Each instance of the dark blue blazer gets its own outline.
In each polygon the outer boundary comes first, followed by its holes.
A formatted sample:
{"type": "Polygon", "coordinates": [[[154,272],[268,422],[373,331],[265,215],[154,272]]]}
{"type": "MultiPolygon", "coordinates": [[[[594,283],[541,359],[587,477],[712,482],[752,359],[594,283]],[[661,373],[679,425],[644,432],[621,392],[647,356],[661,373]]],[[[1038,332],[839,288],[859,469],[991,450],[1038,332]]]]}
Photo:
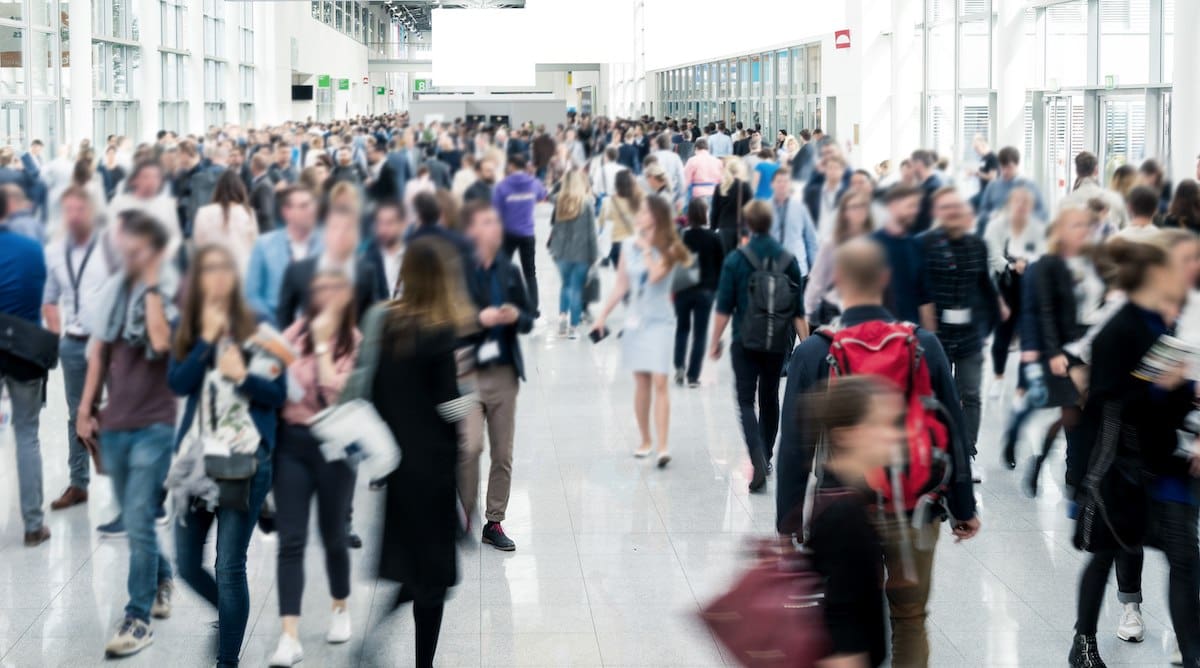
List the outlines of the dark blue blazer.
{"type": "MultiPolygon", "coordinates": [[[[200,339],[184,360],[178,360],[171,354],[168,369],[168,384],[174,394],[186,398],[184,413],[176,434],[175,449],[180,446],[183,436],[188,432],[196,415],[198,403],[203,392],[205,375],[214,364],[216,347],[200,339]]],[[[286,372],[282,372],[274,381],[248,374],[237,390],[250,401],[250,414],[269,456],[275,446],[278,414],[287,397],[286,372]]]]}

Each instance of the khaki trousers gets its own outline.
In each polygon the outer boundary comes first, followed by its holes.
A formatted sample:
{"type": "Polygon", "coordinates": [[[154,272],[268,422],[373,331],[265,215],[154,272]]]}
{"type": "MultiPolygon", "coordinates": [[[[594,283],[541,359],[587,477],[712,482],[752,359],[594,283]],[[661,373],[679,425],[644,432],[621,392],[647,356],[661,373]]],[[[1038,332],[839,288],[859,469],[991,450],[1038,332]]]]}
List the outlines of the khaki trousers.
{"type": "Polygon", "coordinates": [[[885,563],[887,574],[885,587],[890,611],[892,635],[892,648],[891,665],[897,668],[923,668],[928,665],[930,655],[929,644],[925,626],[928,602],[931,590],[934,553],[942,522],[936,522],[915,530],[908,519],[901,523],[894,515],[876,522],[876,528],[883,543],[885,563]]]}
{"type": "Polygon", "coordinates": [[[519,383],[514,367],[509,364],[478,369],[475,374],[479,402],[465,420],[464,441],[460,449],[458,482],[460,497],[468,516],[475,511],[478,500],[480,481],[480,459],[483,449],[484,428],[486,424],[491,460],[486,496],[485,519],[490,522],[500,522],[504,520],[510,493],[515,425],[515,412],[519,383]]]}

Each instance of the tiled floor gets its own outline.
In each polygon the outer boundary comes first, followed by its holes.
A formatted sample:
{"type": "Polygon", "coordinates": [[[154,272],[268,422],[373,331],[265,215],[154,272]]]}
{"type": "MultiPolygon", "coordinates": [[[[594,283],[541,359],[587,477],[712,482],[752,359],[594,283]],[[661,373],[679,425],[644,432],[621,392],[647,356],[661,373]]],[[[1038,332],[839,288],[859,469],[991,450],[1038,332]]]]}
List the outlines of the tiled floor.
{"type": "MultiPolygon", "coordinates": [[[[768,534],[774,522],[773,495],[747,495],[747,463],[735,419],[728,361],[722,361],[712,383],[699,389],[672,389],[672,449],[675,459],[665,472],[629,456],[637,441],[631,410],[631,379],[619,369],[618,343],[557,340],[544,325],[525,341],[530,377],[520,394],[513,491],[506,528],[520,546],[511,555],[472,545],[462,549],[462,580],[447,608],[438,657],[440,666],[707,666],[725,663],[713,638],[694,621],[698,606],[726,586],[743,565],[742,549],[748,537],[768,534]]],[[[978,489],[984,532],[975,540],[956,546],[947,532],[939,541],[930,630],[935,664],[943,666],[1062,666],[1069,646],[1080,555],[1072,549],[1060,492],[1055,484],[1036,502],[1021,496],[1014,474],[999,470],[997,440],[1007,396],[986,404],[980,458],[987,480],[978,489]]],[[[0,443],[0,666],[81,668],[103,664],[101,647],[123,609],[127,550],[122,541],[98,541],[93,528],[115,513],[106,479],[95,481],[90,505],[48,516],[53,539],[38,549],[23,548],[10,433],[0,443]]],[[[412,622],[407,612],[384,618],[393,590],[372,577],[380,495],[359,488],[355,516],[368,548],[355,554],[351,604],[356,636],[350,644],[332,647],[323,642],[329,600],[320,547],[311,545],[305,565],[309,577],[302,631],[307,666],[412,666],[412,622]]],[[[155,624],[156,644],[121,666],[212,666],[215,611],[181,586],[172,618],[155,624]]],[[[1153,555],[1146,562],[1148,642],[1134,646],[1117,642],[1115,592],[1103,616],[1101,648],[1108,663],[1167,664],[1164,642],[1169,638],[1163,559],[1153,555]]],[[[249,559],[252,610],[242,665],[264,666],[278,633],[273,539],[256,534],[249,559]]],[[[42,425],[47,503],[66,485],[65,411],[60,377],[55,375],[42,425]]],[[[541,256],[542,301],[554,311],[558,281],[549,257],[541,256]]],[[[1060,466],[1048,478],[1061,479],[1060,466]]]]}

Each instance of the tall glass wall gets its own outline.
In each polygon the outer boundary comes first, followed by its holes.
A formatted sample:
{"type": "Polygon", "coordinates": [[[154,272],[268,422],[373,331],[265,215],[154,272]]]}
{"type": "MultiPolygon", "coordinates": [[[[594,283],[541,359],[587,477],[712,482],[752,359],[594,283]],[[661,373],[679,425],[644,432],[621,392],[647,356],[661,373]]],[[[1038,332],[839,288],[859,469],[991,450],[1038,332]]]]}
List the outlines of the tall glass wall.
{"type": "Polygon", "coordinates": [[[63,110],[60,102],[64,77],[62,66],[69,66],[69,57],[59,46],[66,43],[66,36],[59,33],[67,24],[65,14],[60,17],[58,2],[43,0],[0,0],[0,144],[23,149],[33,137],[56,139],[61,133],[63,110]]]}

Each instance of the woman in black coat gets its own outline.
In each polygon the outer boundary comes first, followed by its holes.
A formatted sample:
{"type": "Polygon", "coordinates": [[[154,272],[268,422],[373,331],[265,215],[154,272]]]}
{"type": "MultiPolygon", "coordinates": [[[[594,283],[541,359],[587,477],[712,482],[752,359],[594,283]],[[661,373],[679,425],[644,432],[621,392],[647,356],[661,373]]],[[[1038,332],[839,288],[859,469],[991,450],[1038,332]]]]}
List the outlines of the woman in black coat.
{"type": "Polygon", "coordinates": [[[1104,326],[1093,343],[1088,395],[1078,438],[1068,442],[1067,483],[1074,491],[1079,510],[1075,544],[1093,554],[1080,579],[1076,634],[1070,657],[1070,666],[1101,665],[1095,638],[1097,621],[1112,564],[1123,554],[1136,553],[1144,543],[1163,549],[1170,565],[1169,608],[1186,666],[1200,666],[1200,552],[1197,548],[1197,491],[1194,478],[1195,459],[1178,456],[1176,433],[1195,404],[1195,384],[1185,380],[1185,362],[1151,350],[1171,331],[1170,323],[1186,295],[1186,288],[1177,276],[1162,245],[1115,239],[1105,247],[1115,267],[1114,287],[1126,291],[1129,300],[1104,326]]]}
{"type": "Polygon", "coordinates": [[[744,163],[738,158],[725,158],[724,163],[724,170],[721,183],[713,192],[710,220],[710,227],[717,232],[721,240],[726,254],[737,248],[741,231],[742,208],[754,199],[754,194],[746,179],[744,163]]]}
{"type": "Polygon", "coordinates": [[[460,529],[457,507],[456,479],[458,432],[456,424],[465,417],[475,398],[459,393],[455,346],[465,328],[474,321],[456,263],[446,257],[439,241],[421,238],[408,245],[401,268],[402,297],[374,309],[366,325],[368,335],[358,370],[371,369],[367,395],[391,430],[402,454],[400,466],[388,476],[379,574],[382,578],[403,583],[394,607],[412,601],[416,638],[416,667],[427,668],[433,664],[447,590],[458,582],[456,542],[460,529]]]}

